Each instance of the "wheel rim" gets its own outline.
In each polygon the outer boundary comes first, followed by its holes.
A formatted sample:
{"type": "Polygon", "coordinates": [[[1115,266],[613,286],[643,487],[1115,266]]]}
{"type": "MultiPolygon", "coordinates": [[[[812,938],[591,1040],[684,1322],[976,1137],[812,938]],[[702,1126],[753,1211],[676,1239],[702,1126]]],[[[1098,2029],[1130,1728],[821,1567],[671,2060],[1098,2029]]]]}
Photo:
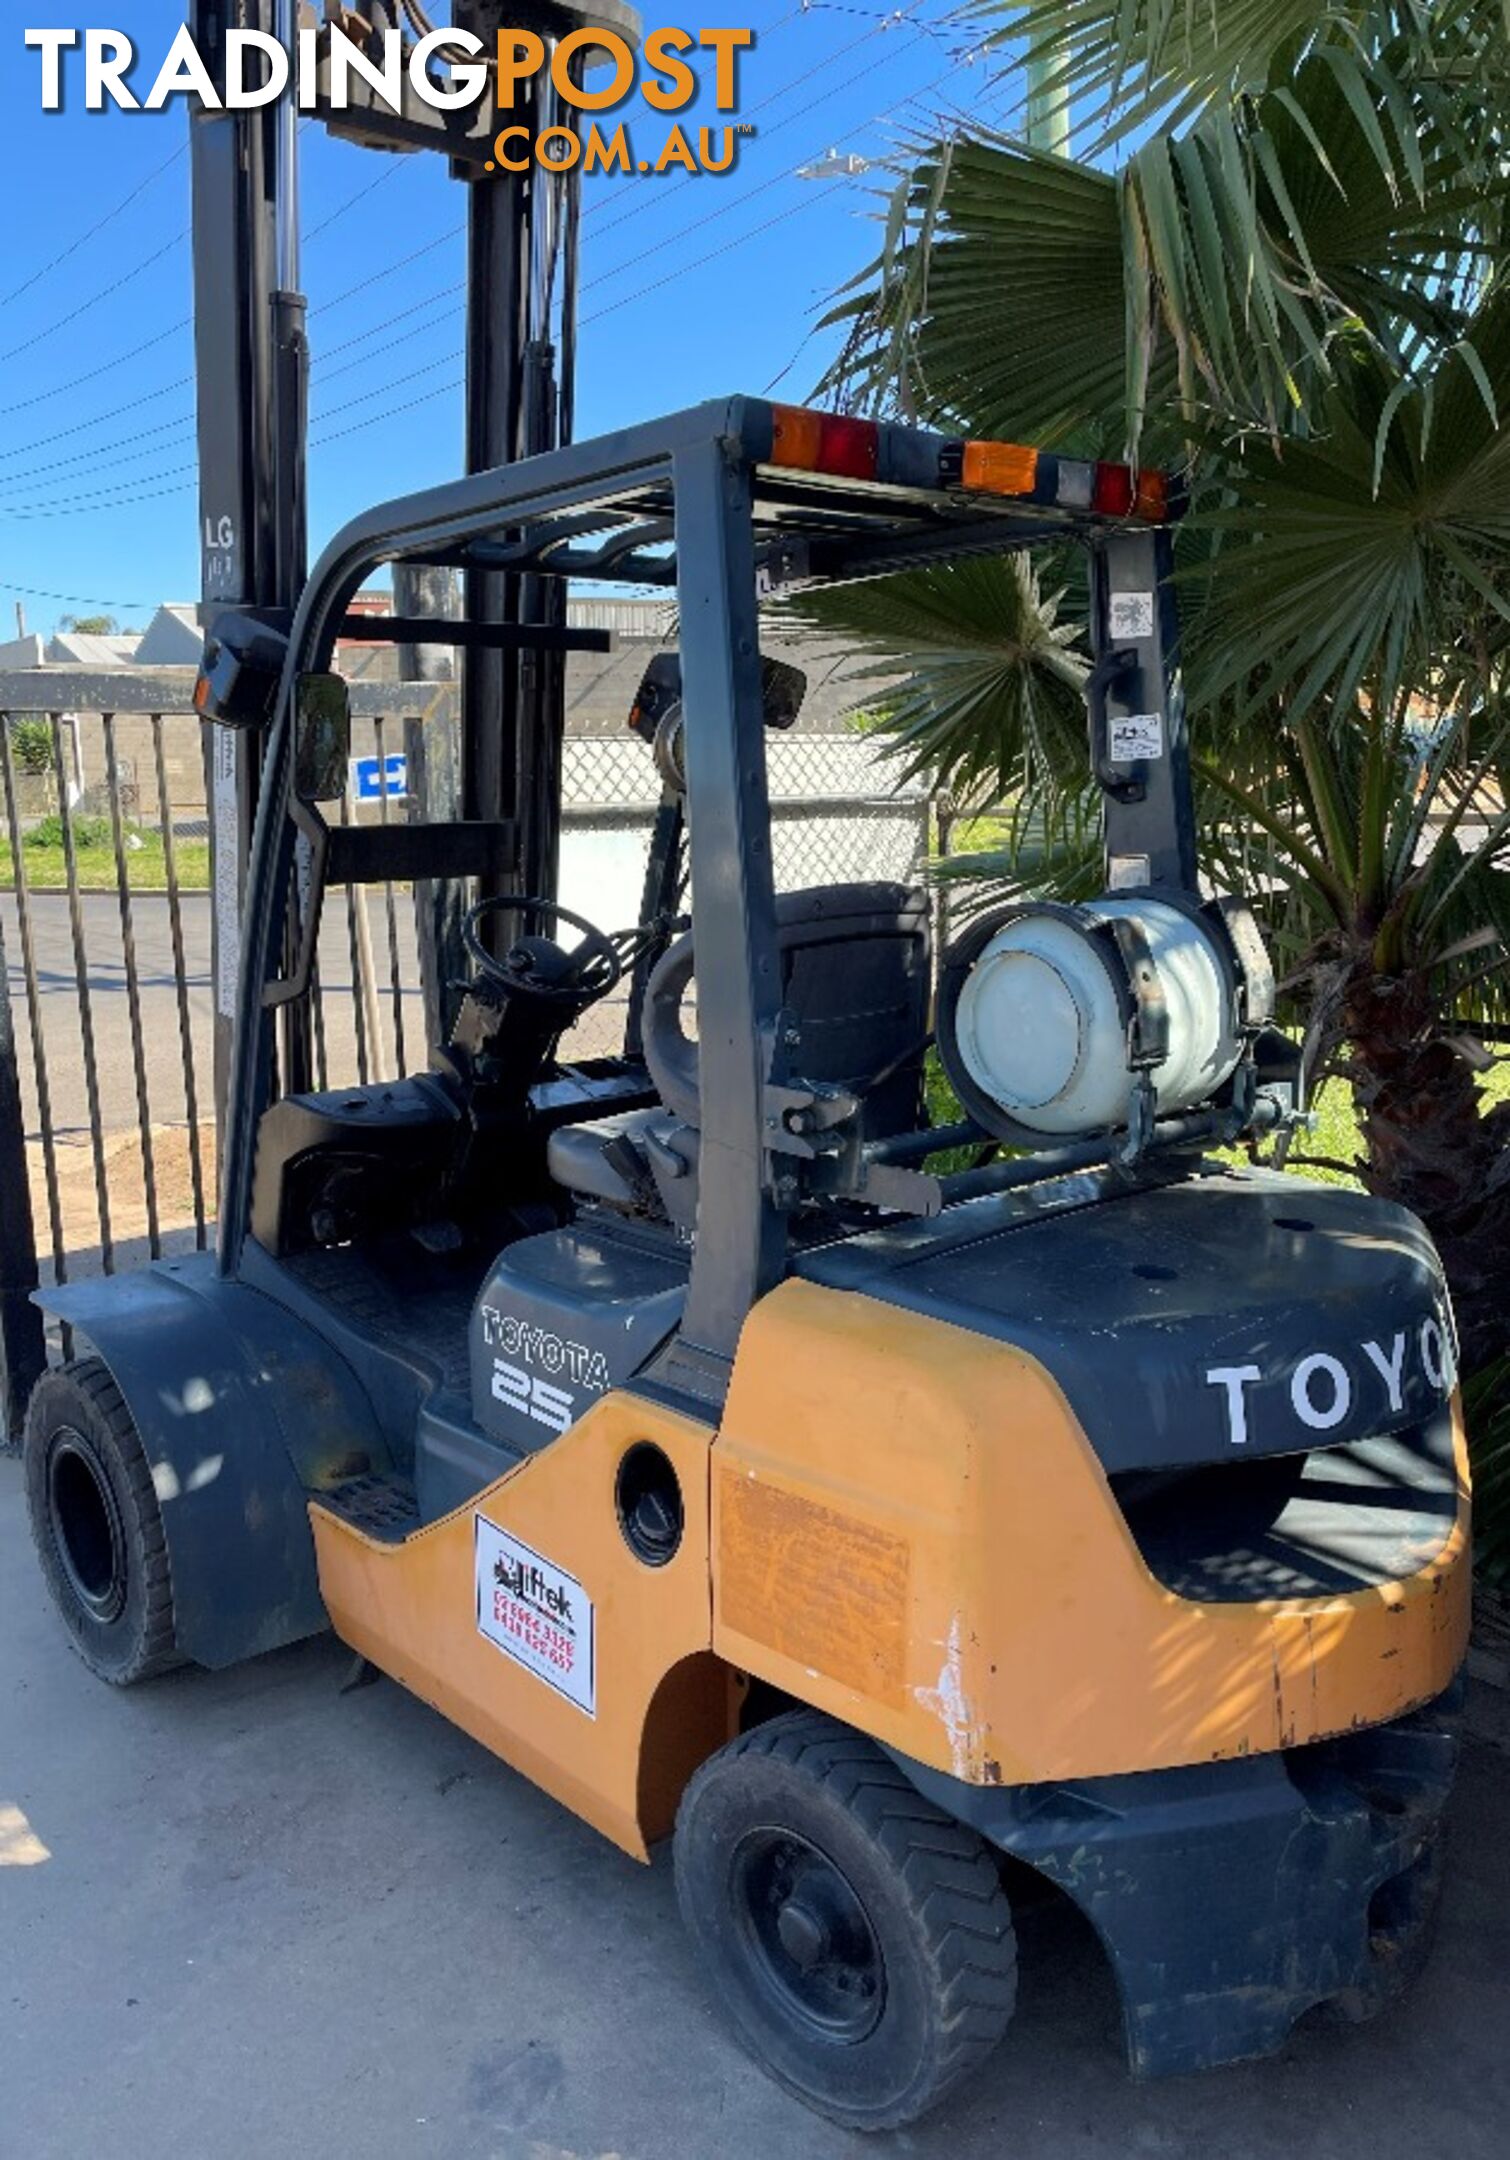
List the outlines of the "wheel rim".
{"type": "Polygon", "coordinates": [[[93,1452],[74,1429],[64,1427],[54,1436],[48,1459],[48,1496],[56,1546],[63,1571],[76,1598],[94,1618],[107,1622],[117,1618],[127,1599],[125,1541],[119,1511],[109,1481],[93,1452]]]}
{"type": "Polygon", "coordinates": [[[766,1998],[809,2036],[851,2045],[863,2040],[879,2022],[885,2002],[885,1969],[879,1945],[861,1899],[840,1868],[813,1844],[790,1831],[770,1826],[747,1834],[734,1851],[730,1880],[735,1919],[750,1969],[766,1998]]]}

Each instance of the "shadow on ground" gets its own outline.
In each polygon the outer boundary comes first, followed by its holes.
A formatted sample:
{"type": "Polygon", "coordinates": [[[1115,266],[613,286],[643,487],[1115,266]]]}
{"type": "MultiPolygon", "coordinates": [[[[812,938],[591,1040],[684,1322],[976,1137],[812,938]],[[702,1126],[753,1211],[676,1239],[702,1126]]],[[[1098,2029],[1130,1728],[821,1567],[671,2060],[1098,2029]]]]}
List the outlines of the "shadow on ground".
{"type": "Polygon", "coordinates": [[[43,2160],[103,2149],[119,2160],[221,2151],[249,2160],[338,2152],[375,2160],[765,2160],[1137,2160],[1289,2160],[1301,2151],[1320,2160],[1488,2160],[1507,2151],[1510,2005],[1510,1731],[1471,1744],[1460,1789],[1449,1900],[1435,1962],[1409,2005],[1362,2031],[1300,2030],[1277,2061],[1152,2088],[1132,2087],[1121,2068],[1115,1997],[1093,1940],[1071,1911],[1047,1901],[1023,1913],[1021,2011],[987,2076],[935,2119],[897,2138],[859,2139],[816,2120],[767,2083],[725,2035],[684,1952],[666,1862],[641,1870],[390,1683],[341,1695],[348,1656],[328,1637],[219,1676],[189,1672],[122,1696],[96,1684],[68,1649],[44,1599],[25,1533],[18,1464],[0,1464],[0,2154],[43,2160]]]}

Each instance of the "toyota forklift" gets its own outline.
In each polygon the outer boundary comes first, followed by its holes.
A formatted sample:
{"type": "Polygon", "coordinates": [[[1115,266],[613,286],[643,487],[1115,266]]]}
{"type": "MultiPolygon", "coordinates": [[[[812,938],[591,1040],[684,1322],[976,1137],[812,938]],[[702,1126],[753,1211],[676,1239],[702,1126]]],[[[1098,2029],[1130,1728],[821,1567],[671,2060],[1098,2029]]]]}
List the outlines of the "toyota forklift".
{"type": "MultiPolygon", "coordinates": [[[[1176,495],[1158,474],[735,397],[390,502],[346,526],[310,576],[285,640],[226,632],[208,654],[201,707],[231,725],[278,662],[247,897],[218,1249],[39,1294],[79,1352],[35,1388],[24,1441],[32,1524],[50,1590],[79,1653],[109,1683],[251,1658],[325,1628],[641,1861],[669,1837],[678,1901],[714,1997],[769,2074],[838,2123],[873,2130],[914,2121],[989,2056],[1015,2004],[1012,1886],[1042,1877],[1087,1916],[1115,1973],[1133,2071],[1171,2074],[1271,2053],[1316,2005],[1357,2020],[1388,2005],[1423,1958],[1437,1889],[1469,1606],[1468,1484],[1447,1289],[1424,1229],[1398,1206],[1234,1159],[1303,1115],[1294,1047],[1273,1024],[1273,978],[1250,910],[1199,884],[1169,568],[1176,495]],[[765,742],[801,689],[760,656],[762,599],[1045,542],[1084,547],[1090,568],[1089,759],[1104,802],[1104,892],[1084,906],[1018,901],[979,912],[935,963],[926,893],[880,881],[776,893],[765,742]],[[513,880],[553,851],[519,819],[341,824],[350,722],[333,646],[353,593],[388,565],[519,575],[559,649],[565,587],[655,586],[676,598],[677,646],[654,663],[634,719],[665,784],[640,923],[594,924],[513,880]],[[476,880],[460,1006],[426,1071],[333,1092],[294,1084],[325,894],[346,884],[476,880]],[[625,1001],[618,1054],[576,1056],[572,1029],[612,995],[625,1001]],[[929,1126],[923,1072],[935,1045],[961,1116],[929,1126]]],[[[455,622],[431,639],[530,638],[532,625],[455,622]]]]}

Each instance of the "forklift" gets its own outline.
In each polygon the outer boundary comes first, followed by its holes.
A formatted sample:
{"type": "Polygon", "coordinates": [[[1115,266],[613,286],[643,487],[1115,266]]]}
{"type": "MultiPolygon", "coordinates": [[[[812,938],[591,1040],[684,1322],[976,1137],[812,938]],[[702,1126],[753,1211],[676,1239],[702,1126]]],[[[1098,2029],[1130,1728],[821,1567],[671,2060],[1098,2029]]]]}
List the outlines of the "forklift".
{"type": "Polygon", "coordinates": [[[1170,569],[1177,494],[1160,474],[737,397],[508,464],[377,508],[344,528],[310,575],[286,636],[229,624],[207,655],[200,708],[227,728],[270,710],[245,915],[218,1250],[39,1294],[82,1353],[37,1384],[25,1431],[27,1488],[41,1564],[74,1646],[118,1686],[188,1663],[217,1669],[326,1629],[641,1861],[666,1837],[690,1942],[735,2032],[776,2080],[837,2123],[871,2131],[912,2123],[987,2059],[1013,2014],[1013,1893],[1039,1877],[1088,1918],[1114,1970],[1134,2073],[1174,2074],[1274,2052],[1313,2007],[1358,2020],[1392,2003],[1425,1955],[1438,1885],[1470,1591],[1468,1483],[1447,1288],[1428,1236],[1405,1210],[1236,1157],[1304,1114],[1294,1045],[1273,1023],[1274,980],[1250,910],[1200,887],[1170,569]],[[759,652],[763,599],[1051,541],[1088,552],[1089,756],[1104,806],[1104,892],[1082,906],[1019,901],[974,915],[935,965],[927,894],[879,881],[776,894],[765,743],[801,690],[759,652]],[[536,615],[429,624],[432,640],[561,653],[567,585],[655,587],[676,598],[677,646],[653,664],[633,719],[666,787],[638,924],[591,924],[517,872],[555,859],[560,797],[531,791],[510,817],[339,824],[351,722],[333,647],[354,592],[388,565],[517,578],[536,615]],[[471,879],[460,1003],[427,1071],[334,1092],[302,1086],[294,1050],[332,886],[471,879]],[[574,1023],[625,988],[623,1050],[574,1055],[574,1023]],[[936,1049],[961,1116],[930,1126],[923,1077],[936,1049]],[[968,1142],[998,1159],[941,1172],[939,1156],[968,1142]]]}

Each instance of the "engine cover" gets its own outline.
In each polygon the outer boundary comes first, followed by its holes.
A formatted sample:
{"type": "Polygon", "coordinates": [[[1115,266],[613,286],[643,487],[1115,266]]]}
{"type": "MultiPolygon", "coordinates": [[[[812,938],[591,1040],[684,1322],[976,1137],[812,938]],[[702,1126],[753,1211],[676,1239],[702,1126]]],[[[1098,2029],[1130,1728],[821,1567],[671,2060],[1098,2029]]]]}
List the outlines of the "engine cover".
{"type": "Polygon", "coordinates": [[[598,1223],[574,1225],[514,1242],[500,1255],[479,1296],[471,1326],[470,1365],[473,1418],[486,1434],[514,1450],[535,1451],[562,1433],[610,1389],[632,1378],[656,1352],[679,1322],[688,1280],[688,1256],[652,1232],[598,1223]]]}
{"type": "Polygon", "coordinates": [[[1402,1208],[1365,1195],[1267,1172],[1215,1171],[1134,1190],[1111,1172],[1061,1179],[1040,1191],[978,1200],[948,1212],[942,1222],[890,1226],[824,1248],[798,1263],[801,1275],[1013,1343],[1053,1375],[1107,1472],[1184,1467],[1344,1444],[1417,1426],[1436,1415],[1455,1383],[1453,1325],[1440,1262],[1422,1225],[1402,1208]]]}

